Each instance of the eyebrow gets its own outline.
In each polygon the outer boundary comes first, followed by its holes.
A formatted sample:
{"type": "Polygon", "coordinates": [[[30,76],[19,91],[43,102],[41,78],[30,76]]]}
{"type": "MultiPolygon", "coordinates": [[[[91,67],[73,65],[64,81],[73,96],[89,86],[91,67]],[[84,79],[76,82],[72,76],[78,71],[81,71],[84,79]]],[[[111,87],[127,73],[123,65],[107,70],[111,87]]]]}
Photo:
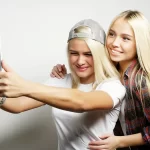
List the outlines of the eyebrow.
{"type": "Polygon", "coordinates": [[[74,50],[69,49],[70,52],[76,52],[78,51],[74,50]]]}
{"type": "MultiPolygon", "coordinates": [[[[79,52],[75,50],[71,50],[70,48],[69,52],[72,52],[77,53],[79,52]]],[[[83,54],[92,54],[90,50],[89,52],[83,52],[83,54]]]]}
{"type": "MultiPolygon", "coordinates": [[[[125,33],[122,33],[122,35],[127,36],[133,38],[133,36],[125,33]]],[[[116,33],[114,30],[110,29],[109,32],[113,32],[116,33]]]]}
{"type": "Polygon", "coordinates": [[[84,54],[93,54],[90,52],[84,52],[84,54]]]}
{"type": "MultiPolygon", "coordinates": [[[[69,51],[78,52],[76,50],[70,49],[69,50],[69,51]]],[[[83,52],[86,53],[91,53],[91,51],[86,51],[88,52],[83,52]]]]}

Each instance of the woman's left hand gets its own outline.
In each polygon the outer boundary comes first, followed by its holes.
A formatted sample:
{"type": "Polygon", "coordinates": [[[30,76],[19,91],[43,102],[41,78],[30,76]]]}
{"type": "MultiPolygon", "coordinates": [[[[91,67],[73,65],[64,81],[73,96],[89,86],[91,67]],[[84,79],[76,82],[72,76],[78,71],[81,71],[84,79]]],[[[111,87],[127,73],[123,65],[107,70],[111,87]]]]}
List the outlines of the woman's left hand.
{"type": "Polygon", "coordinates": [[[118,148],[119,142],[118,137],[111,134],[112,135],[108,134],[110,135],[104,135],[100,137],[100,140],[96,141],[91,141],[88,146],[88,149],[93,150],[116,150],[114,149],[118,148]]]}
{"type": "Polygon", "coordinates": [[[18,97],[23,95],[24,88],[27,84],[25,80],[18,75],[18,74],[14,72],[12,68],[7,65],[3,60],[1,64],[5,72],[0,72],[0,96],[13,97],[18,97]]]}

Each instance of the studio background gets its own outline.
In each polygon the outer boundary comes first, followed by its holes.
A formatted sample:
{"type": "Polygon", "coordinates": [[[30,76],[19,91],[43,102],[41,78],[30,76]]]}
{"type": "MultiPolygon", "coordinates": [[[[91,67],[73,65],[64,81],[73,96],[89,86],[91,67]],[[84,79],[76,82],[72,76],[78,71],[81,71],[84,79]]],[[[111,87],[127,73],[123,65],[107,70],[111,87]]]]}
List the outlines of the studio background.
{"type": "MultiPolygon", "coordinates": [[[[83,19],[93,19],[99,22],[103,27],[106,32],[112,19],[120,12],[129,9],[136,9],[144,13],[145,16],[150,20],[149,8],[150,4],[149,0],[128,0],[124,1],[118,0],[50,0],[0,0],[0,51],[2,52],[3,58],[14,70],[26,79],[41,83],[45,81],[49,77],[50,71],[55,64],[59,63],[67,65],[66,48],[67,40],[69,31],[74,24],[83,19]]],[[[43,106],[43,107],[22,113],[18,114],[13,114],[0,110],[0,150],[57,150],[57,136],[54,124],[51,115],[51,107],[47,106],[43,106]]]]}

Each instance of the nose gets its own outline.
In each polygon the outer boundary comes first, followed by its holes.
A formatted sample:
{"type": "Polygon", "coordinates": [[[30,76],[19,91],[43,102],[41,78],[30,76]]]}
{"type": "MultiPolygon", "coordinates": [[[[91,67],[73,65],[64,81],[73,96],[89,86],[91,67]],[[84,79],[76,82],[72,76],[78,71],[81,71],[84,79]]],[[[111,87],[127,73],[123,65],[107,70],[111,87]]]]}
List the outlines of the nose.
{"type": "Polygon", "coordinates": [[[112,42],[112,46],[115,47],[119,47],[120,43],[120,38],[119,37],[115,37],[112,42]]]}
{"type": "Polygon", "coordinates": [[[77,62],[79,66],[80,64],[80,66],[85,64],[85,60],[84,56],[79,56],[77,62]]]}

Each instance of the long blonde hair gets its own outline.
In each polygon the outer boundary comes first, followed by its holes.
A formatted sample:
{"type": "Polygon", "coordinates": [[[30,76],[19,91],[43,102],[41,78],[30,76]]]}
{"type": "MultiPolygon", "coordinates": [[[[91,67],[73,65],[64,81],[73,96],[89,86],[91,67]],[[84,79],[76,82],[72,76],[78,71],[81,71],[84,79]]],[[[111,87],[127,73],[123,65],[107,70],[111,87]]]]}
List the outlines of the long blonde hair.
{"type": "MultiPolygon", "coordinates": [[[[97,85],[106,79],[114,77],[119,77],[119,74],[112,62],[109,59],[106,54],[105,46],[99,42],[91,39],[89,38],[77,38],[85,41],[91,51],[93,58],[94,63],[95,81],[93,85],[93,89],[95,89],[97,85]]],[[[78,77],[75,73],[70,67],[71,73],[72,74],[73,84],[72,88],[77,88],[80,82],[79,78],[78,77]]],[[[91,32],[90,28],[85,26],[81,26],[75,29],[75,33],[87,33],[91,32]]],[[[68,53],[68,57],[69,59],[69,55],[68,53]]],[[[69,65],[70,66],[70,63],[69,65]]]]}
{"type": "MultiPolygon", "coordinates": [[[[137,89],[139,89],[140,97],[144,104],[144,100],[142,96],[143,95],[142,92],[141,87],[142,89],[142,83],[148,84],[147,85],[147,86],[150,92],[150,59],[149,61],[150,53],[150,26],[149,22],[144,16],[141,12],[137,11],[128,10],[121,13],[115,18],[110,26],[111,27],[112,25],[117,19],[122,18],[127,21],[132,28],[134,32],[136,44],[137,58],[138,62],[134,69],[133,70],[130,79],[130,83],[132,82],[133,78],[132,78],[135,74],[137,78],[137,80],[134,82],[137,82],[137,89]],[[141,71],[141,77],[137,76],[139,71],[140,73],[141,71]]],[[[132,87],[130,87],[130,91],[132,91],[132,87]]],[[[133,84],[130,84],[130,85],[131,86],[133,84]]],[[[131,94],[132,96],[132,93],[131,94]]]]}

